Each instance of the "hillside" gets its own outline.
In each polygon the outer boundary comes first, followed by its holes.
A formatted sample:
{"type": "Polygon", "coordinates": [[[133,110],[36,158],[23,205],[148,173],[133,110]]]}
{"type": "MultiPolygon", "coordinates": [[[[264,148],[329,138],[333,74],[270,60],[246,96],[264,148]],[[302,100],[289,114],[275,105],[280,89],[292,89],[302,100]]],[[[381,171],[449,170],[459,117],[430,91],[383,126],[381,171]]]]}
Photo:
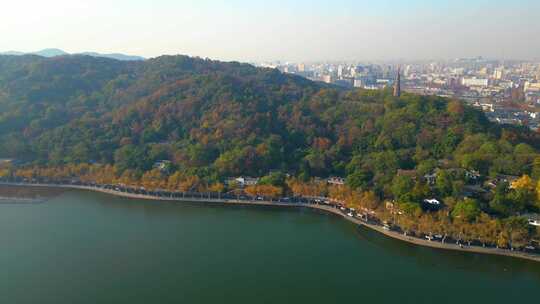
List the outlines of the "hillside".
{"type": "Polygon", "coordinates": [[[449,101],[442,98],[407,95],[397,100],[384,91],[342,91],[268,69],[258,69],[246,64],[228,63],[178,56],[165,56],[143,62],[128,62],[85,56],[69,56],[50,58],[31,56],[0,56],[0,157],[13,157],[51,165],[94,162],[116,164],[120,171],[131,169],[141,172],[150,170],[155,161],[165,159],[173,161],[174,168],[207,178],[215,179],[238,175],[262,176],[273,170],[281,170],[304,178],[334,175],[356,177],[357,183],[382,187],[391,181],[398,169],[420,169],[427,172],[437,166],[437,162],[443,160],[487,174],[517,175],[532,172],[531,157],[520,157],[521,153],[535,154],[539,136],[525,129],[502,128],[487,121],[483,114],[456,101],[449,101]]]}

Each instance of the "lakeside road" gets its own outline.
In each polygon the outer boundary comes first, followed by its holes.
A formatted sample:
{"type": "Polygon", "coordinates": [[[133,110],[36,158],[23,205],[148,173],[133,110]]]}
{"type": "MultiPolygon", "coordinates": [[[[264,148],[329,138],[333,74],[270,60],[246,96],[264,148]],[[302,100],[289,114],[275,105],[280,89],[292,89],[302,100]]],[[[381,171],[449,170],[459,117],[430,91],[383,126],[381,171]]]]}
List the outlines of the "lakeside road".
{"type": "Polygon", "coordinates": [[[300,203],[289,203],[259,200],[245,200],[233,199],[213,198],[205,197],[201,194],[201,198],[195,197],[184,197],[186,198],[158,196],[142,194],[128,193],[111,189],[107,189],[96,187],[73,185],[43,184],[9,183],[0,182],[0,185],[19,187],[32,187],[83,190],[97,192],[127,198],[147,200],[177,202],[204,203],[215,203],[227,205],[260,206],[268,206],[294,208],[303,208],[319,210],[339,216],[353,223],[376,231],[386,236],[420,246],[429,247],[439,249],[450,250],[474,253],[506,256],[540,262],[540,255],[518,251],[513,251],[505,249],[493,248],[474,246],[459,245],[451,243],[444,243],[436,241],[431,241],[401,234],[395,231],[387,230],[381,226],[369,223],[354,217],[348,216],[335,207],[324,205],[300,203]]]}

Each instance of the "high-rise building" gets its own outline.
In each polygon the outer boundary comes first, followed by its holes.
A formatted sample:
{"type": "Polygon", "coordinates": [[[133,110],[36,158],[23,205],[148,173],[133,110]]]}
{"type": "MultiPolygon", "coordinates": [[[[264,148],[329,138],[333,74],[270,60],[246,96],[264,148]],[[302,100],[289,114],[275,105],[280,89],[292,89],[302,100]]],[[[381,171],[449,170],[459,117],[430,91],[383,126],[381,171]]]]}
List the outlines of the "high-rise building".
{"type": "Polygon", "coordinates": [[[343,66],[341,65],[338,66],[337,74],[339,79],[341,79],[343,76],[343,66]]]}
{"type": "Polygon", "coordinates": [[[397,73],[395,81],[394,86],[393,96],[398,97],[402,96],[401,95],[401,84],[400,67],[398,67],[397,73]]]}
{"type": "Polygon", "coordinates": [[[488,74],[488,70],[487,67],[482,67],[478,72],[478,74],[483,75],[484,75],[484,76],[488,74]]]}
{"type": "Polygon", "coordinates": [[[334,79],[331,75],[324,75],[321,77],[321,81],[327,83],[331,83],[335,80],[334,79]]]}
{"type": "Polygon", "coordinates": [[[404,76],[406,77],[410,76],[412,70],[412,66],[411,65],[407,65],[404,70],[404,76]]]}
{"type": "Polygon", "coordinates": [[[503,79],[504,73],[504,68],[500,67],[500,68],[495,69],[493,76],[494,79],[499,80],[503,79]]]}
{"type": "Polygon", "coordinates": [[[524,91],[527,92],[540,92],[540,83],[536,83],[526,82],[524,85],[524,91]]]}
{"type": "Polygon", "coordinates": [[[361,79],[355,79],[353,85],[354,87],[359,88],[363,87],[365,84],[363,80],[361,79]]]}

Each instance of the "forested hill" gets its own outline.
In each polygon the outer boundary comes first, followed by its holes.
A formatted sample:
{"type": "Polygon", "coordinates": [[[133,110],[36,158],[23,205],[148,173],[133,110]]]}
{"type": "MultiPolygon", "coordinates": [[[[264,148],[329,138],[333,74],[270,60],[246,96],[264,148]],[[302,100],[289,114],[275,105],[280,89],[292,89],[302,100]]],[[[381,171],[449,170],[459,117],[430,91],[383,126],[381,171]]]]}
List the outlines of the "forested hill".
{"type": "Polygon", "coordinates": [[[140,174],[151,169],[156,160],[172,160],[173,168],[212,181],[235,175],[263,176],[274,169],[304,178],[333,175],[348,176],[349,183],[356,188],[371,187],[384,191],[399,169],[415,169],[427,173],[444,162],[461,168],[474,169],[486,174],[521,175],[536,170],[532,163],[540,142],[537,134],[524,128],[503,128],[489,123],[483,114],[458,102],[436,97],[424,97],[411,95],[395,98],[386,91],[343,91],[269,69],[259,69],[246,64],[229,63],[179,56],[166,56],[139,62],[126,62],[86,56],[69,56],[50,58],[34,56],[0,56],[0,157],[23,159],[42,165],[55,166],[71,163],[91,163],[114,164],[119,173],[129,169],[140,174]]]}
{"type": "MultiPolygon", "coordinates": [[[[281,105],[304,98],[320,89],[318,85],[297,77],[286,76],[274,70],[258,69],[246,64],[228,63],[177,56],[165,56],[141,62],[126,62],[86,56],[67,56],[48,59],[36,56],[0,56],[0,135],[2,139],[1,156],[32,158],[56,163],[67,161],[87,161],[112,162],[115,149],[128,142],[140,146],[149,146],[157,142],[173,142],[189,139],[189,131],[200,127],[203,118],[210,119],[209,115],[215,112],[234,120],[238,118],[232,115],[240,114],[253,120],[256,113],[273,112],[281,105]]],[[[244,121],[238,121],[242,130],[246,125],[244,121]]]]}

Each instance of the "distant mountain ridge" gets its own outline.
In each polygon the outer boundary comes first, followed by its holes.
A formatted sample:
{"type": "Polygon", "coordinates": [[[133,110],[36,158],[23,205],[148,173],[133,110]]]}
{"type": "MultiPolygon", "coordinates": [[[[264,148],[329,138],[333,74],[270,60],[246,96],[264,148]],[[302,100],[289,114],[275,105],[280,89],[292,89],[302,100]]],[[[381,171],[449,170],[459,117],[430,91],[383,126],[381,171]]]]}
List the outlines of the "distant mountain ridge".
{"type": "Polygon", "coordinates": [[[1,52],[0,55],[10,55],[15,56],[24,55],[24,53],[23,52],[13,51],[8,51],[6,52],[1,52]]]}
{"type": "Polygon", "coordinates": [[[114,59],[122,61],[142,61],[146,59],[146,58],[139,56],[135,56],[117,53],[104,54],[95,52],[87,52],[71,54],[64,51],[60,49],[53,48],[49,48],[34,52],[27,53],[15,51],[0,52],[0,55],[10,55],[14,56],[31,55],[35,55],[48,58],[60,56],[71,55],[85,55],[93,57],[100,57],[114,59]]]}
{"type": "Polygon", "coordinates": [[[80,55],[86,55],[94,57],[101,57],[119,60],[124,61],[140,61],[145,60],[145,58],[140,56],[136,56],[123,54],[119,53],[104,54],[93,52],[83,52],[85,53],[80,53],[80,55]]]}

